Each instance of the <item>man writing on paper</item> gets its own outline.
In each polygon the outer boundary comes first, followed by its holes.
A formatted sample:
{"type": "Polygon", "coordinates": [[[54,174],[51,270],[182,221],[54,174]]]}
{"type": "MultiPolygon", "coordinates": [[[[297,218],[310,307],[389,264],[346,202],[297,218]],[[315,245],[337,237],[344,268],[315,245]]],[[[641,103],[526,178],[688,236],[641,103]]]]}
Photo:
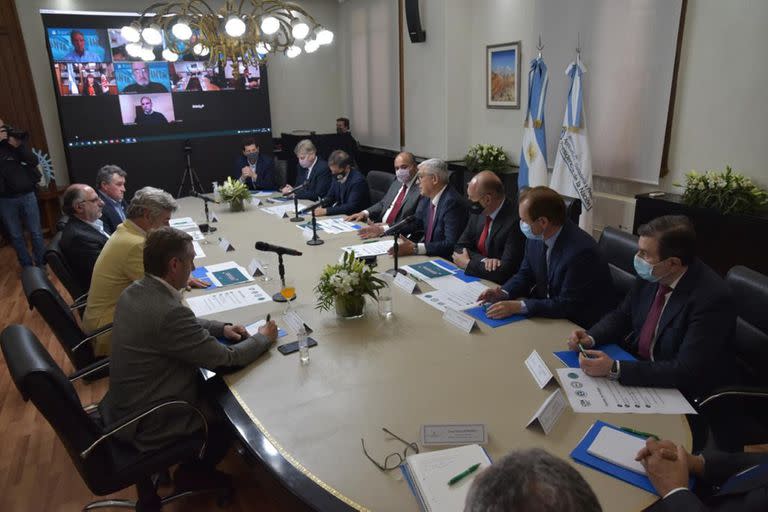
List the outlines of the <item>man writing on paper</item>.
{"type": "Polygon", "coordinates": [[[672,442],[649,439],[645,447],[638,454],[637,458],[645,468],[649,478],[660,496],[660,500],[646,510],[650,512],[703,512],[707,511],[728,512],[760,512],[768,510],[768,453],[729,453],[706,449],[701,455],[692,456],[683,447],[672,442]],[[688,489],[689,475],[697,476],[696,494],[688,489]]]}
{"type": "MultiPolygon", "coordinates": [[[[190,235],[170,227],[163,227],[148,233],[143,250],[144,277],[127,287],[116,305],[111,357],[109,390],[99,407],[106,424],[140,410],[149,404],[172,400],[183,400],[203,411],[208,426],[206,451],[203,460],[181,465],[175,475],[176,487],[186,488],[185,477],[225,478],[223,474],[214,471],[215,466],[223,458],[232,439],[231,427],[226,425],[215,401],[202,381],[198,368],[240,367],[250,364],[269,349],[278,336],[274,320],[261,327],[256,335],[250,337],[244,326],[197,318],[182,302],[181,289],[185,287],[194,268],[195,253],[190,235]],[[224,345],[213,336],[222,336],[236,343],[224,345]]],[[[191,408],[176,407],[160,411],[116,433],[118,437],[141,451],[156,449],[183,436],[203,435],[203,421],[191,408]]]]}
{"type": "Polygon", "coordinates": [[[328,158],[328,165],[331,169],[334,179],[325,197],[330,205],[326,208],[320,207],[315,210],[316,216],[347,214],[359,211],[362,207],[371,202],[371,198],[368,185],[360,171],[352,168],[352,159],[347,152],[337,149],[328,158]]]}
{"type": "Polygon", "coordinates": [[[248,138],[243,140],[242,145],[242,153],[237,159],[232,177],[238,179],[247,185],[250,190],[275,190],[277,186],[275,178],[275,173],[274,162],[272,158],[266,155],[260,153],[260,147],[254,138],[248,138]]]}
{"type": "MultiPolygon", "coordinates": [[[[398,248],[398,256],[417,254],[449,258],[458,239],[467,224],[468,212],[464,200],[449,184],[449,175],[445,161],[433,158],[425,161],[418,165],[417,178],[421,196],[416,212],[414,221],[409,227],[410,237],[420,241],[417,243],[401,236],[398,248]]],[[[392,255],[393,248],[388,252],[392,255]]]]}
{"type": "Polygon", "coordinates": [[[345,220],[354,222],[369,221],[369,225],[364,227],[358,231],[359,236],[364,239],[380,237],[389,227],[402,219],[414,214],[420,198],[419,188],[416,184],[417,167],[414,155],[409,152],[401,152],[395,157],[394,164],[396,179],[391,185],[382,199],[373,205],[362,211],[346,217],[345,220]]]}
{"type": "Polygon", "coordinates": [[[565,203],[557,192],[547,187],[541,186],[526,189],[521,193],[519,203],[520,229],[527,238],[524,257],[519,271],[501,287],[485,290],[477,300],[495,303],[487,309],[488,317],[498,319],[517,314],[555,318],[566,318],[581,326],[590,327],[615,305],[615,296],[608,266],[599,253],[594,239],[566,217],[565,203]]]}
{"type": "Polygon", "coordinates": [[[329,168],[327,162],[318,157],[316,148],[310,139],[303,139],[295,146],[295,151],[298,161],[295,186],[285,185],[281,191],[284,194],[289,194],[293,192],[294,187],[304,186],[294,193],[295,197],[299,199],[307,199],[312,201],[316,201],[325,196],[329,190],[333,179],[329,168]]]}
{"type": "Polygon", "coordinates": [[[81,184],[71,184],[62,197],[63,211],[69,218],[62,232],[60,247],[75,280],[84,290],[88,290],[91,284],[93,269],[98,257],[109,238],[100,219],[104,204],[94,189],[87,185],[81,184]]]}
{"type": "Polygon", "coordinates": [[[598,349],[585,351],[591,359],[580,358],[580,366],[588,375],[614,379],[625,385],[678,388],[688,395],[704,392],[731,379],[732,365],[725,347],[735,325],[735,315],[725,283],[715,272],[695,257],[696,235],[692,224],[686,216],[662,216],[638,228],[638,251],[633,262],[639,278],[620,306],[587,331],[575,330],[570,337],[567,345],[575,351],[579,342],[584,347],[598,349]],[[637,357],[638,361],[615,361],[599,350],[599,344],[619,343],[623,348],[637,357]]]}
{"type": "Polygon", "coordinates": [[[467,187],[467,194],[471,203],[470,209],[471,215],[466,228],[457,243],[457,249],[453,255],[453,260],[456,265],[464,270],[467,275],[480,277],[502,284],[518,271],[525,249],[525,238],[520,229],[518,216],[513,202],[506,198],[505,190],[500,178],[492,171],[482,171],[472,178],[467,187]]]}

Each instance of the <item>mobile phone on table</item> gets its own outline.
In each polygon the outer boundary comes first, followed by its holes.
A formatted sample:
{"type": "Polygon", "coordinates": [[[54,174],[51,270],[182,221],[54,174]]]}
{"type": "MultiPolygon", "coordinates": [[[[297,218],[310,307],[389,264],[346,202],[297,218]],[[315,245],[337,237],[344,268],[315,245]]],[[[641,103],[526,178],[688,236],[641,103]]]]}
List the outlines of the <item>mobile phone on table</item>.
{"type": "MultiPolygon", "coordinates": [[[[299,351],[298,344],[298,340],[293,342],[284,344],[277,347],[278,350],[284,355],[288,355],[295,352],[299,351]]],[[[312,347],[317,345],[317,341],[312,338],[313,337],[308,337],[307,342],[308,340],[308,347],[312,347]]]]}

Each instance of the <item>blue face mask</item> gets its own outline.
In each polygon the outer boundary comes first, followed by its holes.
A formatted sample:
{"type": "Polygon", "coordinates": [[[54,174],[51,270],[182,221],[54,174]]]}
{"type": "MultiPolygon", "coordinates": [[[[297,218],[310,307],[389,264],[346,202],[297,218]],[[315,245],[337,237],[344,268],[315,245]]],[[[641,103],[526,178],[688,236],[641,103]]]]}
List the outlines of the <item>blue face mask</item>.
{"type": "Polygon", "coordinates": [[[534,234],[530,225],[526,223],[521,219],[520,222],[520,227],[521,231],[527,239],[536,240],[540,240],[538,241],[544,240],[543,234],[534,234]]]}
{"type": "Polygon", "coordinates": [[[651,282],[655,282],[659,281],[660,277],[654,276],[652,272],[653,272],[654,266],[641,258],[636,254],[634,257],[634,267],[639,277],[647,281],[651,282]]]}

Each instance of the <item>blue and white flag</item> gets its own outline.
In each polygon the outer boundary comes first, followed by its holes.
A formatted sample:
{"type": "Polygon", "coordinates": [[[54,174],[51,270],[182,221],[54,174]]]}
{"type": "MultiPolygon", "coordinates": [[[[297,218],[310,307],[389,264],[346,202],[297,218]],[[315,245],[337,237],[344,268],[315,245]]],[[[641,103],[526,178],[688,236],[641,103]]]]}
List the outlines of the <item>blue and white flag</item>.
{"type": "Polygon", "coordinates": [[[563,195],[579,198],[582,203],[582,211],[579,221],[579,226],[592,236],[593,199],[592,166],[586,120],[583,109],[582,80],[582,74],[586,71],[578,58],[568,66],[566,73],[571,79],[571,85],[569,90],[563,125],[559,141],[550,187],[563,195]]]}
{"type": "Polygon", "coordinates": [[[518,190],[522,191],[524,188],[547,185],[546,143],[544,117],[545,109],[545,102],[548,83],[547,68],[542,58],[539,57],[531,61],[531,68],[529,72],[528,110],[526,116],[519,167],[518,190]]]}

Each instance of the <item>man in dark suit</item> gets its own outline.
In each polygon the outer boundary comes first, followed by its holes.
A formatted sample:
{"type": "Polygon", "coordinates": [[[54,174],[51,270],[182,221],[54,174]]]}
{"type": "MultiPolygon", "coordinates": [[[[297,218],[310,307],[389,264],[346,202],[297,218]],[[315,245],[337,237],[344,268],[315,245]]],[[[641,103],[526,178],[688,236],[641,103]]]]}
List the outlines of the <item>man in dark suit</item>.
{"type": "Polygon", "coordinates": [[[370,198],[368,185],[362,174],[356,169],[352,169],[352,160],[348,153],[342,150],[336,150],[329,156],[328,163],[334,179],[325,197],[329,203],[329,207],[320,207],[315,210],[316,216],[347,214],[358,211],[365,205],[370,203],[370,198]]]}
{"type": "Polygon", "coordinates": [[[394,163],[396,179],[389,188],[387,192],[380,201],[362,211],[349,216],[344,220],[356,222],[367,220],[372,223],[358,231],[359,236],[364,239],[380,237],[389,226],[415,213],[420,197],[419,188],[416,184],[416,178],[417,168],[414,155],[409,152],[401,152],[395,158],[394,163]]]}
{"type": "Polygon", "coordinates": [[[247,185],[250,190],[276,190],[277,186],[276,182],[274,162],[272,158],[266,155],[260,153],[260,147],[254,138],[245,138],[242,143],[242,153],[237,159],[232,173],[232,177],[238,179],[247,185]]]}
{"type": "Polygon", "coordinates": [[[768,510],[768,453],[728,453],[705,449],[700,455],[693,456],[680,446],[670,441],[658,441],[650,438],[636,457],[642,464],[661,499],[645,510],[652,512],[706,512],[760,512],[768,510]],[[689,475],[698,477],[695,493],[688,489],[689,475]]]}
{"type": "Polygon", "coordinates": [[[467,275],[479,277],[502,284],[518,271],[524,254],[526,240],[519,227],[519,220],[514,203],[506,197],[503,184],[498,176],[490,171],[482,171],[471,179],[467,188],[467,195],[471,202],[470,209],[471,215],[466,227],[457,244],[457,249],[453,256],[454,263],[465,271],[467,275]]]}
{"type": "Polygon", "coordinates": [[[329,190],[333,179],[329,168],[327,162],[318,157],[316,148],[310,139],[303,139],[295,146],[295,153],[298,159],[297,172],[296,180],[294,186],[287,185],[280,191],[284,194],[291,194],[295,187],[304,186],[293,194],[299,199],[305,199],[316,201],[325,196],[329,190]]]}
{"type": "Polygon", "coordinates": [[[575,349],[578,342],[587,348],[607,343],[617,343],[637,357],[638,361],[614,361],[600,350],[588,350],[591,359],[583,359],[579,362],[586,373],[593,376],[613,378],[626,385],[679,388],[687,394],[701,393],[729,379],[731,367],[725,346],[735,326],[735,315],[725,283],[715,272],[695,257],[696,234],[691,223],[685,216],[662,216],[639,228],[638,252],[635,256],[635,269],[640,277],[621,305],[587,331],[576,330],[569,339],[569,345],[575,349]]]}
{"type": "Polygon", "coordinates": [[[104,204],[101,219],[104,225],[104,230],[111,235],[126,218],[125,212],[127,204],[124,198],[127,172],[115,165],[105,165],[98,170],[96,180],[96,185],[98,193],[104,204]]]}
{"type": "Polygon", "coordinates": [[[103,228],[101,217],[104,204],[94,189],[87,185],[81,184],[73,184],[68,187],[63,196],[63,211],[69,218],[63,230],[60,247],[73,276],[84,290],[88,290],[90,286],[94,265],[109,237],[103,228]]]}
{"type": "Polygon", "coordinates": [[[418,254],[449,258],[458,239],[467,224],[468,210],[465,200],[448,184],[449,175],[445,161],[432,158],[418,165],[417,177],[421,195],[415,215],[415,219],[404,232],[409,234],[411,239],[401,236],[398,251],[399,256],[418,254]]]}
{"type": "Polygon", "coordinates": [[[503,318],[516,314],[554,318],[566,318],[581,326],[590,327],[615,305],[615,296],[608,266],[601,258],[594,239],[567,218],[564,200],[557,192],[547,187],[541,186],[526,189],[521,193],[519,203],[520,229],[527,238],[524,259],[518,272],[501,287],[487,290],[480,295],[479,301],[496,302],[488,308],[487,315],[491,318],[503,318]]]}

